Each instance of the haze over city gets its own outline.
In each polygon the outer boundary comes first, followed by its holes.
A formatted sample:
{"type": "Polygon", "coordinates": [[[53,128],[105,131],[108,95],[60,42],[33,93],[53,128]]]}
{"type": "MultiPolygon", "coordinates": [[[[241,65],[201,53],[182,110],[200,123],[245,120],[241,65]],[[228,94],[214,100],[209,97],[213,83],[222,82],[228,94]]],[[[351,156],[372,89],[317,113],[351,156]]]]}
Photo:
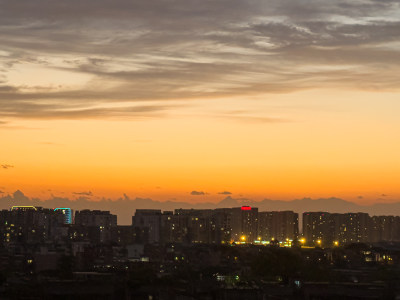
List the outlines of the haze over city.
{"type": "Polygon", "coordinates": [[[400,56],[399,47],[399,3],[395,1],[241,1],[196,1],[186,0],[145,2],[139,1],[40,1],[0,1],[0,197],[3,204],[19,197],[25,201],[67,200],[112,202],[121,199],[151,199],[155,201],[186,202],[193,206],[206,202],[216,204],[226,198],[238,199],[238,203],[268,199],[287,201],[306,198],[318,199],[339,198],[367,207],[399,201],[400,142],[399,93],[400,56]]]}

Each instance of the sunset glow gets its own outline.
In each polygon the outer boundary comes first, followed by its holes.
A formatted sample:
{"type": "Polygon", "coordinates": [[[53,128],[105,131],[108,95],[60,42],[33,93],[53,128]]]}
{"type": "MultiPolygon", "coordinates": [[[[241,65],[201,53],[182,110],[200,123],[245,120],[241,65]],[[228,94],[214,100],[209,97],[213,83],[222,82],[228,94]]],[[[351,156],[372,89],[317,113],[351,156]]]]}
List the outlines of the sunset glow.
{"type": "Polygon", "coordinates": [[[96,201],[119,198],[124,196],[190,202],[217,202],[230,195],[234,198],[291,200],[306,197],[337,197],[358,203],[395,202],[400,199],[400,84],[400,47],[398,32],[400,9],[397,2],[358,1],[348,9],[335,0],[323,5],[315,0],[302,4],[286,1],[204,1],[157,1],[153,6],[148,3],[96,1],[97,10],[91,1],[70,1],[67,7],[59,2],[41,0],[20,5],[15,1],[1,1],[0,20],[0,165],[0,198],[21,189],[28,197],[46,200],[56,196],[73,200],[83,197],[96,201]]]}

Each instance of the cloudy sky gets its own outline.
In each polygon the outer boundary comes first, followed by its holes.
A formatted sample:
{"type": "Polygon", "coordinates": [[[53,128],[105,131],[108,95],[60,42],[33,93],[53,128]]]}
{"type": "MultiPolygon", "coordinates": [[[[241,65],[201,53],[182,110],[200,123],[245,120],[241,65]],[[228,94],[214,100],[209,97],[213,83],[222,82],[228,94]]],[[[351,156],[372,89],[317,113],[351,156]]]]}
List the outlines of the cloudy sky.
{"type": "Polygon", "coordinates": [[[273,198],[280,199],[335,196],[366,203],[400,200],[400,117],[400,6],[397,0],[352,1],[322,0],[214,0],[96,1],[80,0],[60,1],[44,0],[28,1],[0,0],[0,193],[11,194],[19,188],[28,196],[44,199],[63,196],[75,199],[82,196],[95,200],[120,197],[124,194],[134,197],[195,202],[216,201],[230,195],[255,199],[273,198]]]}

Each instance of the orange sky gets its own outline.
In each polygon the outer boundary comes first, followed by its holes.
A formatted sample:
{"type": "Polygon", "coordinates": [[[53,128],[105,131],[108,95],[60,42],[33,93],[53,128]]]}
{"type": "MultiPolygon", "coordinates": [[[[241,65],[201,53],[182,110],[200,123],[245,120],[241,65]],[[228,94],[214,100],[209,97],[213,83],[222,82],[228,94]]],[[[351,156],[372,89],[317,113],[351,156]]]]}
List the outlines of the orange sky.
{"type": "Polygon", "coordinates": [[[117,198],[125,194],[134,197],[195,202],[221,200],[229,194],[235,198],[291,200],[306,197],[339,197],[359,203],[392,202],[400,200],[400,143],[399,38],[391,29],[399,20],[399,6],[392,2],[381,6],[359,6],[344,11],[336,0],[323,7],[310,5],[305,11],[273,0],[268,6],[260,0],[248,5],[235,0],[229,6],[206,2],[201,8],[190,1],[168,7],[157,0],[153,6],[116,3],[114,7],[100,0],[95,11],[86,0],[77,9],[73,4],[67,8],[41,0],[33,7],[7,2],[0,16],[0,139],[0,196],[20,190],[30,197],[45,199],[57,196],[75,199],[82,193],[91,192],[90,199],[117,198]],[[196,197],[192,191],[201,192],[196,197]]]}
{"type": "MultiPolygon", "coordinates": [[[[217,99],[195,101],[178,111],[168,111],[163,117],[138,120],[15,120],[12,127],[1,129],[1,136],[8,142],[1,150],[3,162],[15,166],[9,169],[1,169],[0,177],[4,193],[20,189],[30,196],[45,198],[51,195],[74,197],[73,192],[92,191],[94,199],[105,197],[118,198],[124,193],[134,197],[149,197],[162,200],[171,199],[194,201],[217,201],[225,196],[217,193],[228,191],[235,197],[283,199],[336,196],[359,202],[372,202],[385,194],[385,201],[395,201],[400,193],[398,186],[400,163],[398,156],[400,144],[396,137],[399,133],[400,123],[395,116],[382,109],[381,94],[352,91],[339,91],[315,90],[274,96],[269,107],[258,99],[217,99]],[[258,115],[267,114],[280,121],[265,121],[249,118],[240,119],[220,117],[219,109],[223,110],[225,102],[234,103],[229,109],[249,108],[249,101],[258,115]],[[326,106],[314,111],[313,106],[295,109],[273,106],[277,102],[290,106],[295,101],[301,101],[305,105],[323,97],[326,106]],[[372,105],[356,109],[347,104],[347,98],[357,103],[357,98],[372,105]],[[192,190],[203,191],[206,195],[190,196],[192,190]]],[[[395,108],[398,94],[394,93],[385,93],[386,102],[395,108]]]]}

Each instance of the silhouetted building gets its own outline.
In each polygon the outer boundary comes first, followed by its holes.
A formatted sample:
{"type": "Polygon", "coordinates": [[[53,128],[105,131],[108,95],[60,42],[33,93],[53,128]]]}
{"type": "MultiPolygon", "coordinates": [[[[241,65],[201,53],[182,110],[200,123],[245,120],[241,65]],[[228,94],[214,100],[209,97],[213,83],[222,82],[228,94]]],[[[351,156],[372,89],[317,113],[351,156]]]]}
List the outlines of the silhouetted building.
{"type": "Polygon", "coordinates": [[[348,213],[344,214],[331,214],[332,221],[334,225],[334,240],[338,241],[341,244],[357,243],[362,242],[369,242],[370,226],[370,218],[368,214],[364,213],[348,213]]]}
{"type": "Polygon", "coordinates": [[[112,214],[108,211],[92,210],[82,210],[75,213],[75,224],[74,228],[77,230],[77,234],[82,236],[91,236],[97,241],[101,243],[108,242],[112,240],[112,228],[117,227],[117,216],[112,214]]]}
{"type": "Polygon", "coordinates": [[[303,235],[308,245],[326,246],[332,244],[334,240],[335,231],[335,227],[330,213],[324,212],[304,212],[303,215],[303,235]]]}
{"type": "Polygon", "coordinates": [[[228,243],[231,241],[232,237],[232,210],[227,208],[222,208],[220,209],[216,209],[214,210],[214,214],[213,216],[216,229],[215,230],[215,234],[214,239],[215,243],[219,244],[222,243],[228,243]]]}
{"type": "Polygon", "coordinates": [[[73,222],[73,212],[71,208],[55,208],[54,211],[61,211],[64,216],[64,224],[72,224],[73,222]]]}
{"type": "Polygon", "coordinates": [[[39,207],[27,206],[13,206],[11,211],[3,210],[0,215],[0,228],[2,235],[2,244],[15,243],[23,244],[28,243],[42,243],[52,238],[56,235],[58,227],[63,225],[63,216],[61,212],[56,212],[53,210],[39,207]]]}
{"type": "Polygon", "coordinates": [[[143,242],[152,244],[160,242],[161,224],[161,214],[162,216],[161,210],[145,209],[137,209],[134,216],[132,218],[132,225],[137,233],[142,232],[146,232],[146,236],[143,242]]]}
{"type": "Polygon", "coordinates": [[[370,242],[391,241],[400,241],[400,216],[371,216],[370,227],[371,228],[370,235],[370,242]]]}
{"type": "Polygon", "coordinates": [[[113,227],[117,226],[117,216],[112,214],[108,211],[92,210],[82,210],[80,211],[76,211],[75,216],[75,224],[77,225],[88,226],[96,226],[100,227],[100,226],[108,228],[109,227],[113,227]]]}
{"type": "Polygon", "coordinates": [[[243,207],[232,208],[232,217],[231,221],[232,231],[232,239],[238,242],[242,241],[243,242],[247,242],[251,243],[257,240],[258,236],[258,208],[253,208],[249,206],[241,206],[243,207]]]}
{"type": "Polygon", "coordinates": [[[167,211],[162,214],[161,218],[162,230],[161,241],[163,244],[168,243],[182,243],[189,242],[188,237],[188,222],[189,216],[185,215],[176,215],[171,211],[167,211]]]}
{"type": "Polygon", "coordinates": [[[259,217],[258,221],[259,229],[258,231],[259,239],[266,241],[269,241],[275,239],[279,241],[283,241],[287,239],[294,240],[298,238],[298,214],[291,211],[273,211],[271,212],[259,212],[259,217]]]}

